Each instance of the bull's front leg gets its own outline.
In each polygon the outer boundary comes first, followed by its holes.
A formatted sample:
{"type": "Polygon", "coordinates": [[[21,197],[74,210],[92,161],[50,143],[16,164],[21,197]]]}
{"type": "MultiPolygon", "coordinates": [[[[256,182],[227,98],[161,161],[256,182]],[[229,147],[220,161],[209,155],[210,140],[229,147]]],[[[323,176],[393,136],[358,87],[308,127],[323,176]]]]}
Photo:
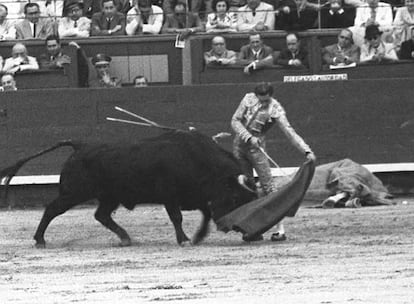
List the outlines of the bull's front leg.
{"type": "Polygon", "coordinates": [[[190,239],[187,237],[182,228],[182,214],[180,209],[177,205],[171,204],[166,204],[165,207],[169,216],[169,217],[173,224],[175,229],[177,241],[180,246],[184,243],[189,243],[190,239]]]}

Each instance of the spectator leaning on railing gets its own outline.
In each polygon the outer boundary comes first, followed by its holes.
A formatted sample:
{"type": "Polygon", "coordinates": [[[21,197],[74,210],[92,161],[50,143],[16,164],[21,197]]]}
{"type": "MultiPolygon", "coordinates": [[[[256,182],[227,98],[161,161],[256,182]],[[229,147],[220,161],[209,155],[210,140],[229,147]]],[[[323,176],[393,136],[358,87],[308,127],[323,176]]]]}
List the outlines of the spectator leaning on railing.
{"type": "Polygon", "coordinates": [[[394,44],[399,46],[402,42],[410,39],[412,31],[411,31],[414,26],[414,0],[405,0],[405,6],[398,8],[393,22],[394,28],[394,34],[395,40],[394,44]]]}
{"type": "Polygon", "coordinates": [[[40,69],[63,69],[65,64],[66,65],[71,63],[71,59],[67,54],[63,54],[60,41],[58,37],[54,35],[51,35],[46,38],[45,44],[46,46],[46,53],[41,54],[39,57],[39,61],[40,69]]]}
{"type": "Polygon", "coordinates": [[[65,11],[65,16],[59,20],[58,31],[60,38],[67,37],[89,37],[90,34],[91,20],[87,18],[82,16],[83,12],[83,3],[78,0],[71,0],[66,4],[65,11]]]}
{"type": "Polygon", "coordinates": [[[125,35],[126,18],[124,14],[118,12],[114,0],[102,0],[102,11],[94,14],[92,17],[91,32],[91,36],[108,36],[125,35]]]}
{"type": "Polygon", "coordinates": [[[207,19],[206,28],[206,32],[237,32],[237,15],[232,12],[229,12],[230,7],[229,6],[229,0],[213,0],[212,5],[213,13],[208,14],[207,19]]]}
{"type": "Polygon", "coordinates": [[[174,9],[174,15],[166,15],[166,20],[164,24],[162,29],[162,33],[179,33],[183,39],[187,38],[191,34],[204,31],[204,27],[198,15],[192,12],[187,13],[186,5],[184,1],[180,0],[175,3],[174,9]]]}
{"type": "Polygon", "coordinates": [[[301,47],[301,43],[296,33],[288,33],[286,36],[286,48],[281,51],[275,63],[284,67],[301,69],[309,67],[308,58],[308,53],[305,48],[301,47]]]}
{"type": "Polygon", "coordinates": [[[127,16],[127,20],[126,31],[127,35],[146,34],[159,34],[161,30],[163,23],[164,18],[162,9],[160,7],[151,4],[151,0],[137,0],[135,6],[128,12],[127,16]]]}
{"type": "Polygon", "coordinates": [[[360,58],[360,48],[353,43],[352,32],[348,29],[342,29],[338,36],[338,40],[337,43],[327,46],[322,49],[322,53],[323,63],[328,65],[339,66],[344,66],[355,63],[358,63],[360,58]]]}
{"type": "Polygon", "coordinates": [[[44,17],[40,17],[40,11],[38,3],[27,3],[24,8],[25,19],[21,21],[16,23],[16,33],[17,39],[44,39],[48,36],[54,33],[54,24],[50,18],[44,17]]]}
{"type": "Polygon", "coordinates": [[[382,33],[379,29],[378,25],[373,24],[366,26],[365,39],[366,41],[361,47],[360,63],[376,63],[391,62],[399,60],[398,59],[395,49],[395,46],[391,43],[387,43],[383,41],[381,37],[382,33]]]}
{"type": "Polygon", "coordinates": [[[263,67],[262,61],[270,55],[272,54],[273,50],[271,47],[264,44],[260,34],[256,33],[251,33],[249,36],[249,44],[242,46],[238,55],[238,58],[236,63],[244,66],[243,72],[246,74],[250,74],[250,73],[263,67]]]}
{"type": "Polygon", "coordinates": [[[7,19],[8,12],[8,8],[4,4],[0,4],[0,40],[11,40],[16,39],[16,30],[14,24],[14,23],[7,19]]]}
{"type": "Polygon", "coordinates": [[[238,31],[242,32],[257,31],[264,31],[273,30],[275,27],[275,14],[273,6],[267,3],[260,0],[247,0],[247,4],[244,6],[238,9],[237,16],[237,23],[238,31]]]}
{"type": "Polygon", "coordinates": [[[29,56],[26,48],[23,43],[16,43],[12,49],[12,57],[6,59],[2,71],[4,73],[9,73],[13,74],[19,71],[32,70],[38,70],[39,66],[35,57],[29,56]]]}
{"type": "Polygon", "coordinates": [[[218,66],[224,66],[234,64],[236,63],[237,56],[236,52],[226,49],[226,43],[224,37],[220,36],[215,36],[211,42],[211,50],[204,53],[204,59],[207,66],[211,65],[218,66]]]}
{"type": "MultiPolygon", "coordinates": [[[[184,1],[189,12],[196,14],[201,18],[204,20],[205,16],[209,13],[212,12],[212,0],[188,0],[184,1]]],[[[174,8],[177,1],[178,0],[163,0],[162,8],[166,16],[171,15],[174,13],[174,8]]]]}

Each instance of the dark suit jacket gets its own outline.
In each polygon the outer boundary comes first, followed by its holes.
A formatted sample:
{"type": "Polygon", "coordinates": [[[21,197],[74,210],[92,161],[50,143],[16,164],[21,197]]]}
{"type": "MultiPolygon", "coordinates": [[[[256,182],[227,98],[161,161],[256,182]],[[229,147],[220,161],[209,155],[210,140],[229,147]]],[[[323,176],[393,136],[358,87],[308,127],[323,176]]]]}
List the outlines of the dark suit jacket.
{"type": "MultiPolygon", "coordinates": [[[[35,39],[45,39],[46,37],[55,33],[55,25],[53,21],[48,18],[40,18],[37,24],[36,25],[36,35],[35,39]]],[[[22,20],[24,21],[19,22],[15,25],[16,31],[16,35],[17,39],[34,39],[31,28],[30,23],[27,19],[22,20]]]]}
{"type": "Polygon", "coordinates": [[[318,12],[314,10],[308,8],[301,10],[298,14],[298,7],[296,4],[295,0],[280,0],[278,8],[279,10],[280,8],[279,14],[276,18],[276,29],[287,30],[285,31],[298,30],[304,30],[314,28],[317,20],[318,12]],[[286,14],[281,10],[284,6],[288,6],[290,9],[290,13],[286,14]]]}
{"type": "Polygon", "coordinates": [[[175,14],[166,16],[166,19],[161,31],[163,33],[171,33],[175,32],[175,29],[182,29],[186,28],[195,30],[196,31],[202,31],[203,27],[200,19],[198,15],[197,14],[189,13],[184,21],[179,19],[175,14]]]}
{"type": "Polygon", "coordinates": [[[106,16],[101,12],[96,13],[92,16],[91,31],[91,36],[100,36],[121,35],[125,35],[125,31],[126,21],[125,15],[120,13],[116,13],[112,18],[108,28],[108,22],[106,16]],[[111,33],[110,35],[108,31],[113,29],[117,25],[121,25],[121,29],[119,31],[111,33]]]}
{"type": "Polygon", "coordinates": [[[273,50],[272,48],[266,45],[263,45],[263,47],[258,55],[258,58],[255,58],[252,50],[249,44],[241,47],[238,57],[237,64],[246,65],[256,60],[262,60],[272,54],[273,50]]]}
{"type": "Polygon", "coordinates": [[[57,55],[53,60],[50,55],[46,53],[41,54],[38,59],[38,61],[40,69],[63,69],[63,66],[61,67],[58,66],[57,63],[60,57],[61,57],[64,55],[61,51],[61,53],[57,55]]]}
{"type": "Polygon", "coordinates": [[[324,28],[346,28],[354,25],[355,13],[355,8],[343,8],[343,12],[342,14],[334,13],[336,14],[331,14],[329,9],[327,8],[321,10],[321,27],[324,28]]]}
{"type": "Polygon", "coordinates": [[[282,50],[274,63],[280,65],[287,67],[293,67],[288,64],[288,62],[292,59],[300,59],[304,67],[308,68],[309,67],[308,58],[308,52],[304,49],[302,48],[300,48],[293,58],[293,54],[287,49],[282,50]]]}
{"type": "Polygon", "coordinates": [[[404,41],[401,46],[400,53],[400,59],[414,59],[411,55],[411,54],[414,50],[414,41],[410,39],[411,40],[404,41]]]}

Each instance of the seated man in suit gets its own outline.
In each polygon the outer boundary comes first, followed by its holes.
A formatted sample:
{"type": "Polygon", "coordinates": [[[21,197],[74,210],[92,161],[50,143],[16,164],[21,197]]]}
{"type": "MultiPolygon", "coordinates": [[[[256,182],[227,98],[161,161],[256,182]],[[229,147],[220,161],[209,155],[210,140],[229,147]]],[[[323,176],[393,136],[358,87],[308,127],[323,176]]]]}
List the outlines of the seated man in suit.
{"type": "Polygon", "coordinates": [[[308,53],[305,49],[301,47],[301,43],[296,33],[288,33],[286,37],[286,48],[281,51],[275,63],[282,66],[292,68],[298,68],[300,69],[309,67],[308,58],[308,53]]]}
{"type": "Polygon", "coordinates": [[[71,64],[71,59],[67,54],[63,54],[59,38],[55,35],[51,35],[47,37],[45,42],[46,46],[46,53],[40,55],[39,60],[39,64],[41,69],[63,69],[65,64],[71,64]]]}
{"type": "Polygon", "coordinates": [[[17,39],[44,39],[48,36],[54,33],[54,22],[48,18],[44,17],[40,17],[40,9],[38,3],[27,3],[24,8],[25,19],[15,25],[16,29],[16,33],[17,39]]]}
{"type": "Polygon", "coordinates": [[[137,0],[137,2],[133,8],[128,12],[127,16],[127,20],[126,31],[127,35],[146,34],[159,34],[161,30],[163,23],[163,11],[160,7],[151,4],[151,0],[137,0]]]}
{"type": "Polygon", "coordinates": [[[29,56],[26,48],[23,43],[16,43],[12,49],[12,57],[6,59],[2,71],[4,73],[8,73],[13,74],[20,71],[31,70],[38,70],[39,66],[35,57],[29,56]]]}
{"type": "Polygon", "coordinates": [[[413,60],[414,58],[414,27],[412,27],[411,30],[411,39],[405,41],[401,44],[400,55],[400,59],[411,60],[413,60]]]}
{"type": "Polygon", "coordinates": [[[262,63],[263,60],[272,54],[273,50],[271,47],[264,44],[260,34],[256,33],[249,34],[249,44],[242,46],[239,53],[238,58],[236,63],[240,64],[245,66],[243,70],[245,74],[249,74],[253,71],[265,67],[262,63]]]}
{"type": "Polygon", "coordinates": [[[307,50],[301,47],[301,43],[296,33],[288,33],[286,36],[286,45],[287,47],[279,52],[274,52],[262,60],[258,65],[259,67],[263,67],[275,65],[279,65],[285,68],[305,69],[309,68],[308,55],[307,50]]]}
{"type": "Polygon", "coordinates": [[[375,63],[392,62],[398,60],[394,44],[384,42],[381,37],[382,33],[379,29],[378,25],[373,24],[366,26],[365,38],[365,42],[361,48],[360,63],[375,63]]]}
{"type": "Polygon", "coordinates": [[[90,33],[90,29],[91,21],[89,18],[82,16],[83,3],[79,0],[71,0],[66,3],[65,10],[65,16],[59,20],[58,31],[60,37],[89,37],[90,33]]]}
{"type": "Polygon", "coordinates": [[[121,35],[125,35],[126,18],[123,14],[118,12],[114,0],[102,0],[102,11],[94,14],[92,17],[91,32],[91,36],[106,36],[121,35]]]}
{"type": "Polygon", "coordinates": [[[219,66],[223,66],[230,65],[235,63],[237,58],[236,52],[226,49],[226,42],[223,36],[215,36],[211,42],[212,45],[211,50],[204,53],[204,59],[207,66],[212,65],[219,66]]]}
{"type": "Polygon", "coordinates": [[[171,15],[166,15],[166,20],[162,28],[162,33],[179,33],[182,39],[186,39],[190,35],[196,32],[200,32],[204,31],[204,27],[201,20],[197,14],[191,12],[187,12],[186,2],[182,0],[178,0],[174,6],[174,13],[171,15]]]}
{"type": "Polygon", "coordinates": [[[338,41],[336,44],[328,45],[322,49],[322,57],[325,64],[337,66],[343,66],[359,62],[360,54],[360,48],[353,43],[352,32],[348,29],[342,29],[338,36],[338,41]]]}

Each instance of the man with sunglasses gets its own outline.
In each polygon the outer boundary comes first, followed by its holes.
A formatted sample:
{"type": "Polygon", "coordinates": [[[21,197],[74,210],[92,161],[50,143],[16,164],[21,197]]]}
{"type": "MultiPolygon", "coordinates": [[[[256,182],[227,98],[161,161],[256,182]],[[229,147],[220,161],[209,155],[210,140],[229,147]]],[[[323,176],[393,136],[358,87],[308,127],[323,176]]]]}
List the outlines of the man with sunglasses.
{"type": "MultiPolygon", "coordinates": [[[[253,169],[255,169],[259,179],[263,194],[266,195],[277,190],[272,177],[269,161],[264,152],[265,146],[265,135],[270,128],[276,123],[294,146],[310,160],[315,161],[316,158],[311,149],[299,135],[295,131],[287,119],[285,111],[281,104],[277,100],[272,97],[273,93],[273,87],[268,83],[261,83],[256,86],[254,91],[245,95],[233,116],[231,122],[232,129],[236,134],[233,145],[233,153],[240,163],[244,172],[252,184],[254,184],[253,169]]],[[[271,241],[285,241],[286,237],[283,224],[279,223],[276,228],[277,232],[272,235],[271,241]]],[[[262,240],[262,235],[259,238],[254,240],[262,240]]],[[[254,241],[252,240],[243,238],[248,241],[254,241]]]]}
{"type": "Polygon", "coordinates": [[[380,63],[397,61],[398,57],[396,53],[394,44],[390,43],[387,43],[382,40],[382,33],[379,29],[378,25],[373,24],[366,27],[365,38],[365,42],[361,48],[360,63],[380,63]]]}
{"type": "Polygon", "coordinates": [[[360,52],[360,48],[353,44],[352,33],[349,29],[342,29],[338,36],[338,40],[336,44],[328,45],[322,49],[322,57],[325,64],[336,66],[345,66],[350,64],[359,62],[360,52]]]}

